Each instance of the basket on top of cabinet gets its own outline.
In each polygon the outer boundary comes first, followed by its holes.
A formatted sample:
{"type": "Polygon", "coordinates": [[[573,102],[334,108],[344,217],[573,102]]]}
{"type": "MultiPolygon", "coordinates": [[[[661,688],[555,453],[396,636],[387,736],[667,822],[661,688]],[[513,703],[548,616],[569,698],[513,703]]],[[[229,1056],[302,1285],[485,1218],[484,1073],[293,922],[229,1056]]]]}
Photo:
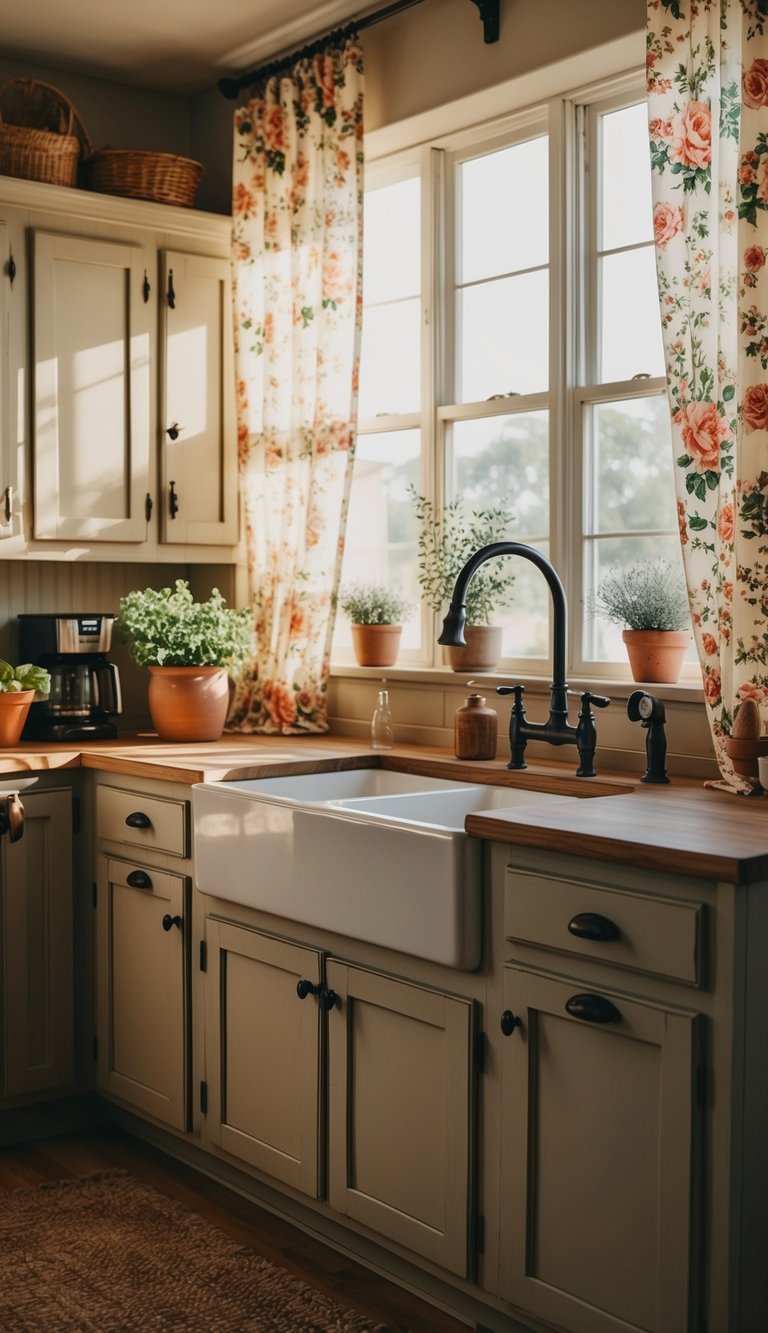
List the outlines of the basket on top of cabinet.
{"type": "Polygon", "coordinates": [[[75,186],[79,162],[91,154],[91,143],[82,121],[69,99],[61,92],[50,85],[31,78],[16,78],[0,83],[0,174],[64,186],[75,186]]]}
{"type": "Polygon", "coordinates": [[[106,147],[92,154],[88,164],[91,188],[95,191],[184,207],[193,207],[204,167],[197,161],[169,153],[106,147]]]}

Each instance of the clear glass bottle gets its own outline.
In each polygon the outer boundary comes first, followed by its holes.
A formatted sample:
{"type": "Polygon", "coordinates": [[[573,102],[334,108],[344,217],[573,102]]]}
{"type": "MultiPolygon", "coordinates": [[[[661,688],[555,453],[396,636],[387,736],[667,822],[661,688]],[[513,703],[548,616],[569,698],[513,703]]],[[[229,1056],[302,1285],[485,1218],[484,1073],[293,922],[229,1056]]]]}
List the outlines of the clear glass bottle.
{"type": "Polygon", "coordinates": [[[395,743],[392,716],[390,707],[388,690],[383,689],[378,692],[377,704],[373,714],[371,724],[371,745],[373,749],[392,749],[395,743]]]}

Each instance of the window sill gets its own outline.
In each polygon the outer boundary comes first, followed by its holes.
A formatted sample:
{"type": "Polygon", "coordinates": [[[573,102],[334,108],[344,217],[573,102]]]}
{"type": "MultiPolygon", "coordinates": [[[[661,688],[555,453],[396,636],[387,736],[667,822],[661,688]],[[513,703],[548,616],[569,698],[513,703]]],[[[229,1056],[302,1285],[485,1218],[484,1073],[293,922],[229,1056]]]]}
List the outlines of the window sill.
{"type": "MultiPolygon", "coordinates": [[[[492,672],[456,672],[448,667],[433,667],[410,665],[381,668],[361,667],[353,663],[337,663],[331,664],[331,680],[351,680],[386,681],[389,686],[404,685],[454,687],[465,691],[470,678],[489,693],[493,693],[498,685],[522,684],[531,695],[544,695],[549,692],[550,680],[546,676],[496,670],[492,672]]],[[[626,701],[634,690],[646,687],[631,680],[594,676],[572,676],[568,682],[570,691],[575,695],[587,690],[597,694],[605,694],[613,699],[626,701]]],[[[682,680],[675,684],[647,683],[648,691],[663,701],[701,706],[704,702],[703,688],[699,680],[682,680]]]]}

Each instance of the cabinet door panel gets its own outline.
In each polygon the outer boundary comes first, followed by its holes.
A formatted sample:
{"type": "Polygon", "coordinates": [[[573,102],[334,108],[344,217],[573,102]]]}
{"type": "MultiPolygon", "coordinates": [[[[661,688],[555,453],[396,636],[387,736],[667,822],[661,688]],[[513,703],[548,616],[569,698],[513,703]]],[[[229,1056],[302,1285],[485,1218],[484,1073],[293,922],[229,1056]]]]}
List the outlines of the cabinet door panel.
{"type": "Polygon", "coordinates": [[[501,1293],[514,1304],[575,1333],[605,1333],[641,1329],[646,1333],[684,1333],[688,1330],[694,1142],[693,1078],[700,1023],[698,1015],[600,991],[616,1011],[608,1022],[592,1022],[571,1016],[565,1005],[585,989],[576,982],[506,968],[505,1004],[523,1022],[503,1043],[504,1131],[502,1153],[502,1206],[501,1293]]]}
{"type": "Polygon", "coordinates": [[[163,459],[163,540],[193,544],[231,544],[237,541],[236,445],[229,261],[225,259],[166,251],[163,255],[162,315],[163,383],[161,418],[161,455],[163,459]]]}
{"type": "Polygon", "coordinates": [[[98,906],[98,934],[99,1086],[151,1116],[180,1129],[188,1129],[188,946],[190,885],[187,878],[144,865],[103,857],[98,906]]]}
{"type": "Polygon", "coordinates": [[[472,1079],[471,1066],[472,1002],[329,960],[327,967],[328,985],[339,998],[329,1017],[329,1201],[335,1209],[460,1275],[468,1274],[468,1232],[472,1186],[470,1139],[472,1119],[472,1079]]]}
{"type": "Polygon", "coordinates": [[[322,955],[317,951],[240,927],[210,919],[206,924],[208,955],[206,985],[206,1053],[208,1084],[207,1136],[229,1154],[315,1198],[319,1192],[320,1074],[320,1012],[314,995],[299,999],[296,987],[301,978],[320,984],[322,955]]]}
{"type": "Polygon", "coordinates": [[[0,842],[3,901],[2,939],[4,944],[5,1095],[10,1096],[68,1085],[73,1082],[73,937],[71,792],[63,790],[28,794],[23,797],[25,817],[23,838],[12,845],[6,835],[0,842]]]}
{"type": "Polygon", "coordinates": [[[141,248],[79,237],[34,232],[34,537],[99,541],[143,541],[146,537],[145,501],[148,481],[150,344],[148,307],[140,295],[148,261],[141,248]]]}

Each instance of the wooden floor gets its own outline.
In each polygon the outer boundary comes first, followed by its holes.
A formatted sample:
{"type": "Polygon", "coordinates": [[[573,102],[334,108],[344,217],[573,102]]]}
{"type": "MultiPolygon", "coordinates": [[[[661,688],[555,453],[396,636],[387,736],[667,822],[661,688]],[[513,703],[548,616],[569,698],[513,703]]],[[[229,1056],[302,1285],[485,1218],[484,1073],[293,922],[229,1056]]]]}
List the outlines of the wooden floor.
{"type": "Polygon", "coordinates": [[[270,1261],[293,1272],[311,1286],[373,1320],[384,1324],[393,1333],[467,1333],[467,1326],[441,1312],[215,1182],[113,1126],[0,1148],[0,1191],[32,1186],[48,1181],[76,1178],[109,1168],[121,1167],[158,1191],[185,1204],[237,1241],[270,1261]]]}

